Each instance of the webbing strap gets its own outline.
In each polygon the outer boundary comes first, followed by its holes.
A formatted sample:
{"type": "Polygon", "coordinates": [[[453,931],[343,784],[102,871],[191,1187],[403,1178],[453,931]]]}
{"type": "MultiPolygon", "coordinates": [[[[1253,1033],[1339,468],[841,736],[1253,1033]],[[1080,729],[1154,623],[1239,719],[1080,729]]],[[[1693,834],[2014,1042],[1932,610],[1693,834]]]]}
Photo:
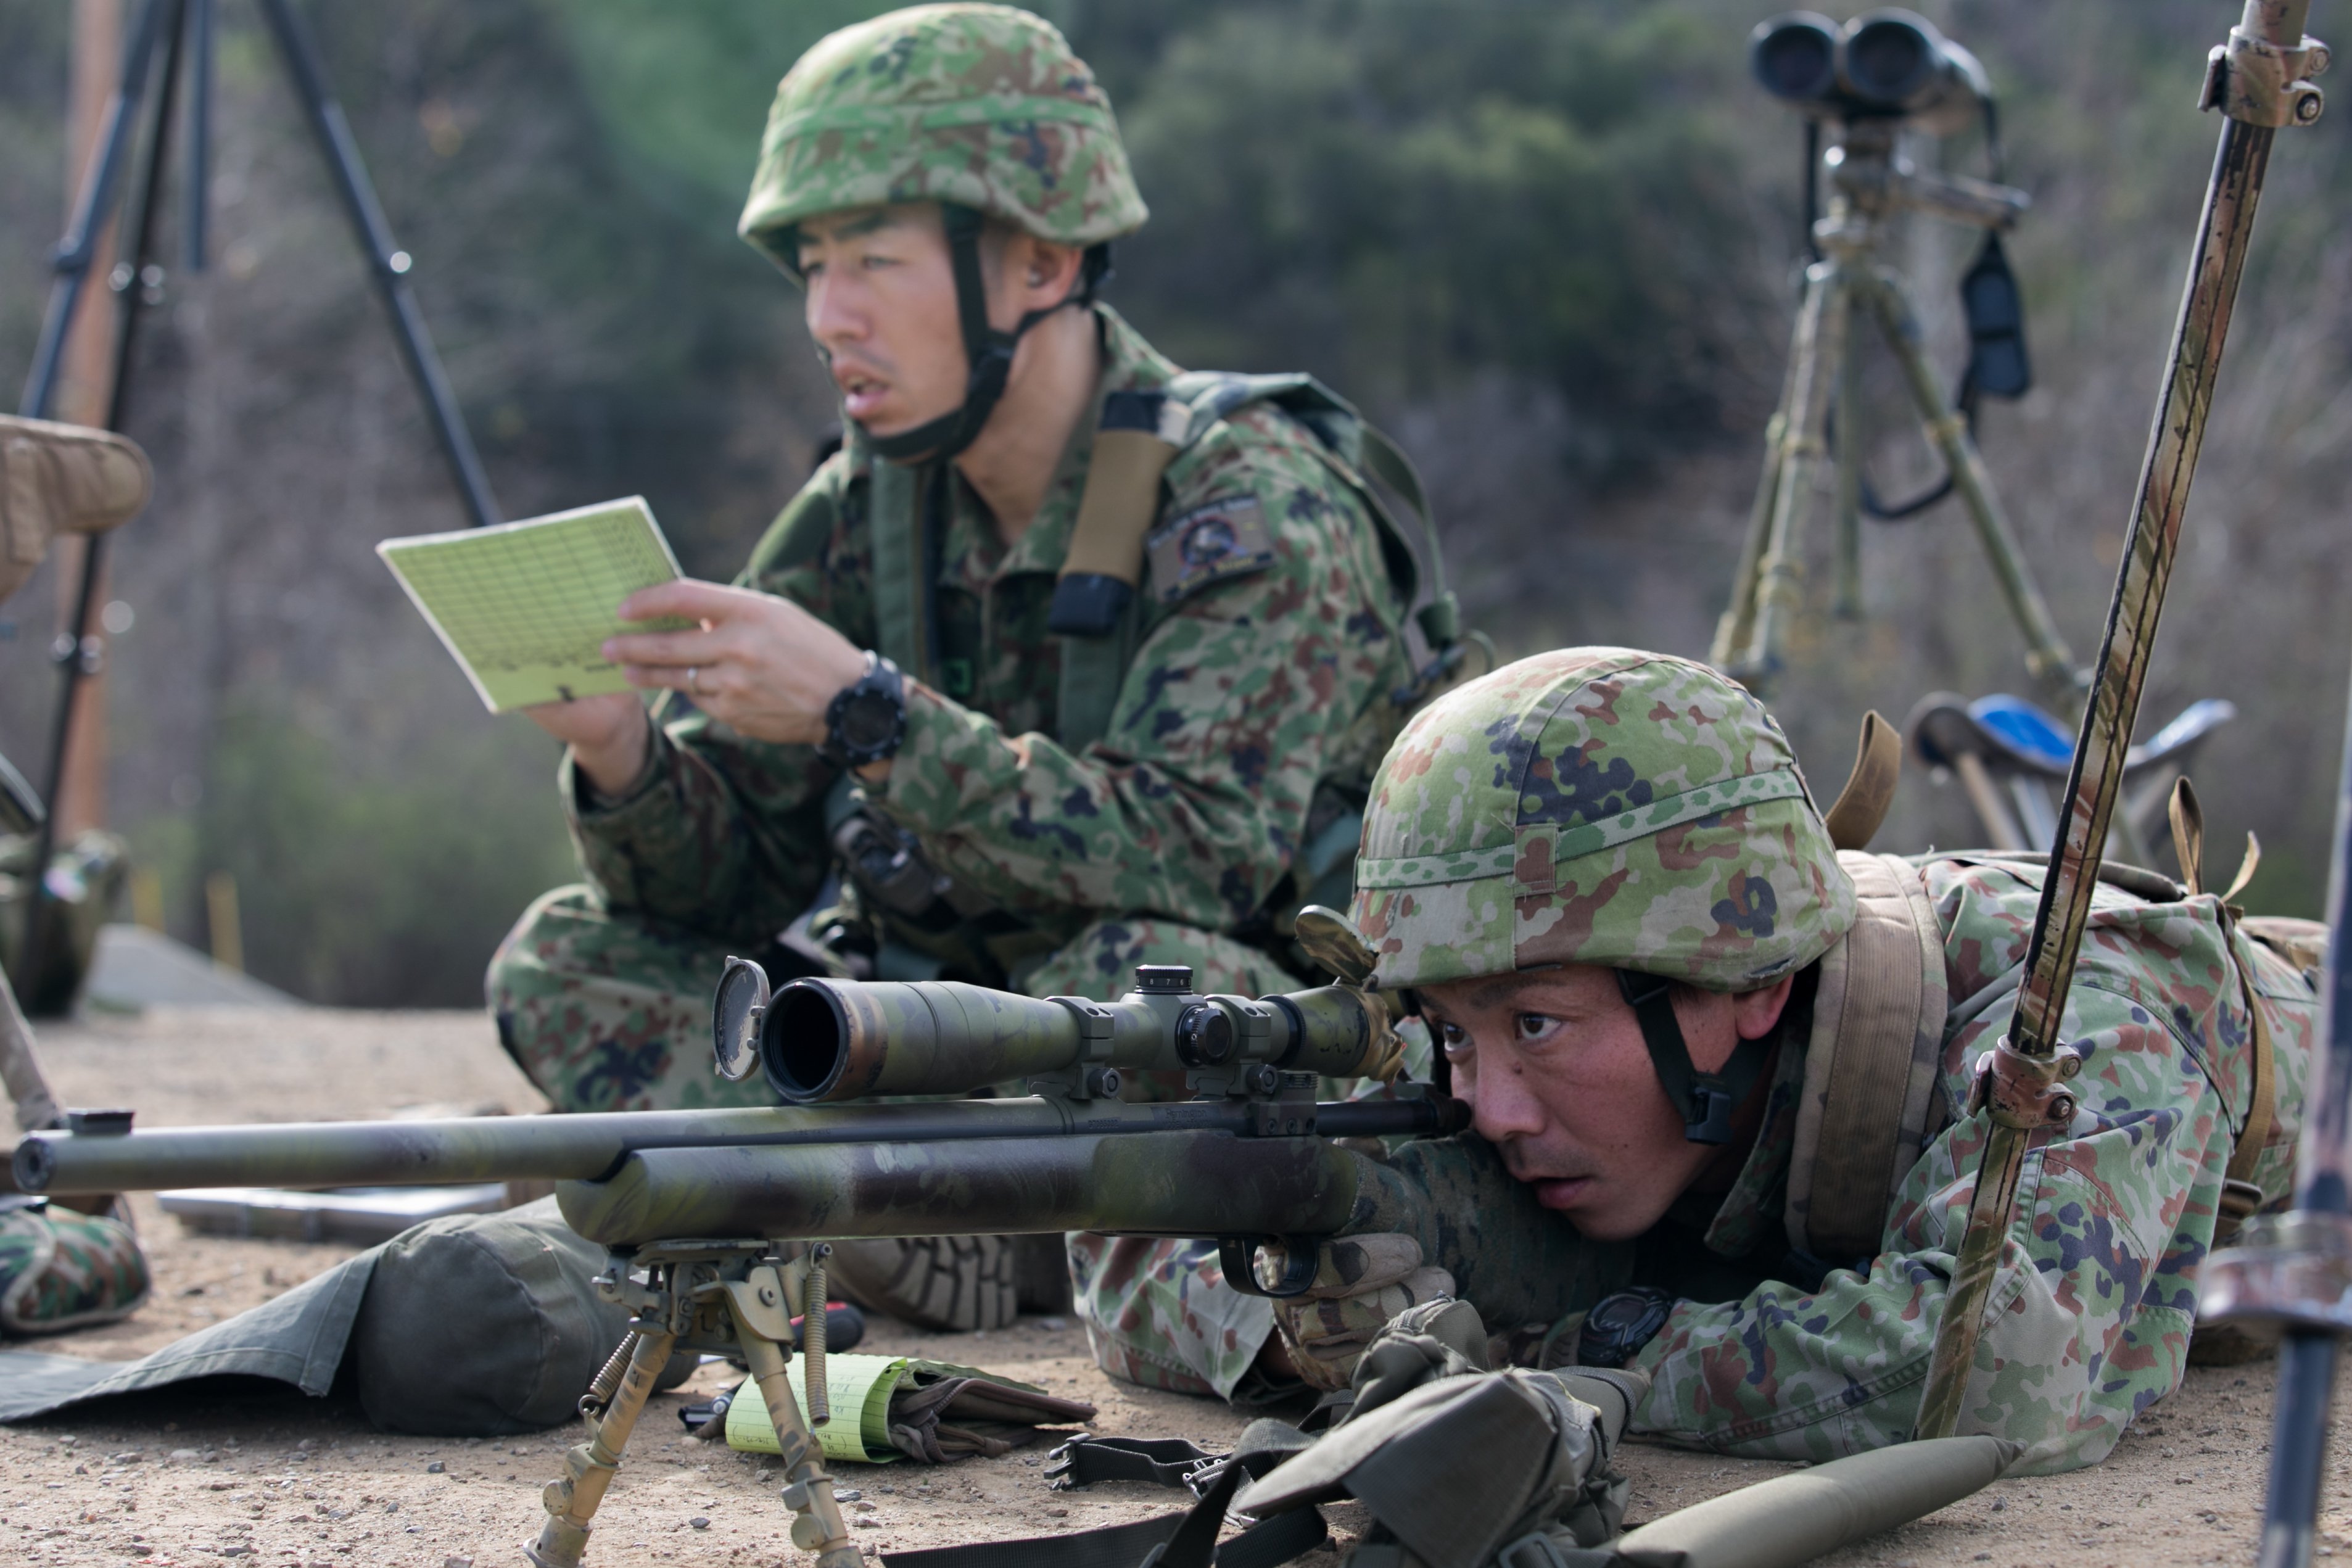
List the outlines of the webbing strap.
{"type": "Polygon", "coordinates": [[[880,652],[908,675],[929,682],[933,679],[925,635],[925,606],[930,585],[925,581],[924,500],[926,489],[940,485],[945,478],[944,469],[932,465],[919,468],[876,459],[871,466],[869,482],[869,531],[873,558],[874,606],[880,652]]]}
{"type": "Polygon", "coordinates": [[[1195,1472],[1223,1458],[1183,1438],[1086,1437],[1072,1438],[1056,1448],[1044,1474],[1055,1490],[1080,1489],[1106,1480],[1139,1480],[1167,1487],[1188,1488],[1195,1472]]]}
{"type": "MultiPolygon", "coordinates": [[[[1328,1527],[1318,1509],[1306,1507],[1276,1514],[1220,1544],[1217,1538],[1234,1495],[1251,1475],[1247,1466],[1227,1463],[1192,1510],[1130,1523],[1052,1536],[882,1554],[883,1568],[1275,1568],[1317,1548],[1328,1539],[1328,1527]]],[[[1181,1447],[1203,1459],[1212,1458],[1183,1440],[1111,1440],[1081,1444],[1082,1449],[1121,1441],[1137,1448],[1181,1447]]],[[[1140,1474],[1097,1478],[1150,1479],[1140,1474]]]]}
{"type": "MultiPolygon", "coordinates": [[[[2228,892],[2221,896],[2221,918],[2233,963],[2238,968],[2242,1000],[2249,1015],[2252,1059],[2249,1102],[2225,1171],[2214,1245],[2226,1245],[2242,1223],[2262,1205],[2263,1195],[2254,1178],[2275,1117],[2273,1047],[2254,982],[2253,963],[2239,928],[2239,912],[2230,901],[2250,878],[2250,869],[2243,867],[2228,892]]],[[[2184,883],[2191,898],[2204,893],[2203,861],[2204,820],[2200,802],[2188,776],[2177,779],[2168,804],[2168,814],[2184,883]]],[[[2249,861],[2259,858],[2259,849],[2250,837],[2249,861]]]]}

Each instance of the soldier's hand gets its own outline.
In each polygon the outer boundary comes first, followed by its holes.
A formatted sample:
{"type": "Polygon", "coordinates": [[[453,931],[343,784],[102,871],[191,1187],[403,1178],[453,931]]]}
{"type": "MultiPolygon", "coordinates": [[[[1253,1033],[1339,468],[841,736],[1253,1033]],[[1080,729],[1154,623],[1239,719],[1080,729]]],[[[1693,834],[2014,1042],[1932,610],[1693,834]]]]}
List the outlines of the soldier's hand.
{"type": "MultiPolygon", "coordinates": [[[[1455,1281],[1445,1269],[1424,1265],[1418,1242],[1404,1234],[1381,1233],[1324,1243],[1314,1282],[1304,1295],[1274,1300],[1276,1322],[1296,1371],[1310,1386],[1326,1391],[1346,1388],[1365,1344],[1393,1317],[1411,1307],[1455,1292],[1455,1281]]],[[[1281,1248],[1268,1247],[1268,1257],[1279,1270],[1281,1248]]]]}
{"type": "Polygon", "coordinates": [[[521,710],[556,739],[572,747],[576,767],[594,790],[608,798],[625,794],[645,767],[652,727],[642,699],[632,692],[617,692],[526,707],[521,710]]]}
{"type": "Polygon", "coordinates": [[[683,580],[640,591],[623,602],[619,614],[629,621],[681,616],[699,622],[698,630],[622,635],[606,641],[604,650],[635,687],[686,691],[700,710],[747,738],[772,742],[814,744],[825,738],[825,710],[835,696],[865,675],[865,653],[830,626],[786,599],[748,589],[683,580]]]}

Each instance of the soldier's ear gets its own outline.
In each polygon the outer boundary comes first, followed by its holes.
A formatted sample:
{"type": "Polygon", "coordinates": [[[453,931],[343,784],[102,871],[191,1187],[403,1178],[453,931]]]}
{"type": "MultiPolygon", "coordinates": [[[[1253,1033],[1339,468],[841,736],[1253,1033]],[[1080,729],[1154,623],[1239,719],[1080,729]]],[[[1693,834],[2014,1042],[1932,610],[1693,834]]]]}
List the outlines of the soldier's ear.
{"type": "Polygon", "coordinates": [[[1732,998],[1736,1031],[1741,1039],[1759,1039],[1768,1037],[1779,1025],[1793,988],[1796,974],[1792,973],[1784,975],[1771,985],[1759,990],[1735,994],[1732,998]]]}

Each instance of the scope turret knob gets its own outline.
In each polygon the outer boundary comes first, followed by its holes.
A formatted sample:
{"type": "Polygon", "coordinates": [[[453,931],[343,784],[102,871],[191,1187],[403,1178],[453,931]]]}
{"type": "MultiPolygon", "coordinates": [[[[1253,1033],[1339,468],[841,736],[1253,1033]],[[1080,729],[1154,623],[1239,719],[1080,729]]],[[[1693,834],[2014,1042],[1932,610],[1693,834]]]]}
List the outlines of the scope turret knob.
{"type": "Polygon", "coordinates": [[[1147,994],[1181,994],[1191,993],[1194,974],[1191,966],[1142,964],[1136,967],[1136,984],[1139,991],[1147,994]]]}
{"type": "Polygon", "coordinates": [[[1234,1041],[1232,1023],[1221,1009],[1205,1004],[1197,1004],[1186,1008],[1178,1017],[1175,1032],[1178,1058],[1196,1069],[1221,1066],[1232,1056],[1234,1041]]]}

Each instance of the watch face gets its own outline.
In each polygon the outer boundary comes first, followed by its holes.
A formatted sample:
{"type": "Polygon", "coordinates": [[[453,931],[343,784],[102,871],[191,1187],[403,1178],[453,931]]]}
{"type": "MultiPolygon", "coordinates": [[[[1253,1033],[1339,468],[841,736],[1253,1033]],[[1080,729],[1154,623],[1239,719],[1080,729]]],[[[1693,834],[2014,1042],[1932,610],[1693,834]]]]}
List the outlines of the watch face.
{"type": "Polygon", "coordinates": [[[898,721],[898,707],[882,693],[862,690],[855,695],[843,707],[839,726],[843,741],[851,748],[863,749],[879,746],[888,742],[898,721]]]}

